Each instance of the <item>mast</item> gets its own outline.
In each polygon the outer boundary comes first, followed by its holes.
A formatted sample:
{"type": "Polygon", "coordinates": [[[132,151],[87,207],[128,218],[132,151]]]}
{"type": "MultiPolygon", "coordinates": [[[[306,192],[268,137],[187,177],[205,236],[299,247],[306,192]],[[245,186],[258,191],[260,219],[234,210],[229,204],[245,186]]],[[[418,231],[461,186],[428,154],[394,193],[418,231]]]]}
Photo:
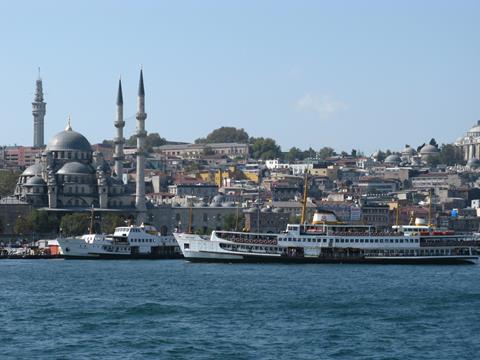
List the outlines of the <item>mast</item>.
{"type": "Polygon", "coordinates": [[[305,223],[306,219],[307,200],[308,190],[308,174],[306,170],[304,177],[303,197],[302,204],[301,216],[301,220],[300,223],[303,224],[305,223]]]}

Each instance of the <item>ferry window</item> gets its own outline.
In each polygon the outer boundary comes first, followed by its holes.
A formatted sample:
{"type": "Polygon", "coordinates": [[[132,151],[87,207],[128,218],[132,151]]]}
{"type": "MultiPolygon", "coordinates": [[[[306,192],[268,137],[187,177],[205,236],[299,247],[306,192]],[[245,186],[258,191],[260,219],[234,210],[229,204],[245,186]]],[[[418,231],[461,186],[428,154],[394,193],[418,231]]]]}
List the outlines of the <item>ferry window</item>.
{"type": "Polygon", "coordinates": [[[323,239],[323,242],[326,243],[327,239],[323,239]]]}
{"type": "Polygon", "coordinates": [[[358,243],[359,241],[359,239],[355,239],[355,243],[358,243]]]}
{"type": "Polygon", "coordinates": [[[184,249],[189,249],[189,243],[184,243],[184,249]]]}
{"type": "Polygon", "coordinates": [[[364,239],[360,239],[360,243],[363,243],[364,241],[364,239]]]}
{"type": "Polygon", "coordinates": [[[397,239],[395,239],[395,243],[398,243],[400,241],[397,239]]]}
{"type": "Polygon", "coordinates": [[[378,239],[375,239],[375,243],[378,243],[378,239]]]}

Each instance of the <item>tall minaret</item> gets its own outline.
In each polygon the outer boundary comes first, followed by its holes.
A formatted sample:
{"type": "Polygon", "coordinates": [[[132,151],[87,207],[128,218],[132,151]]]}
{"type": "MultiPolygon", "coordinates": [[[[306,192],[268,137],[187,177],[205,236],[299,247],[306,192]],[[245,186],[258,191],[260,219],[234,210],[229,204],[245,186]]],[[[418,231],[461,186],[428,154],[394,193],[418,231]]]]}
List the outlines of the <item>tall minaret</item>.
{"type": "Polygon", "coordinates": [[[113,158],[115,161],[114,170],[117,177],[121,179],[123,174],[124,146],[125,140],[123,136],[123,129],[125,125],[123,118],[123,100],[121,78],[119,82],[117,97],[116,106],[117,104],[117,119],[114,124],[117,130],[116,136],[114,140],[115,148],[115,152],[113,158]]]}
{"type": "Polygon", "coordinates": [[[137,111],[136,115],[137,125],[136,131],[137,139],[137,147],[136,156],[137,160],[136,169],[136,195],[135,204],[136,208],[139,213],[137,219],[138,224],[145,221],[146,215],[145,185],[145,139],[146,135],[145,126],[145,120],[147,116],[145,112],[145,97],[143,77],[143,69],[141,69],[139,83],[137,102],[137,111]]]}
{"type": "Polygon", "coordinates": [[[40,68],[39,70],[39,76],[36,82],[36,89],[35,93],[34,102],[32,102],[32,112],[34,119],[34,136],[33,147],[44,147],[44,119],[46,112],[46,104],[44,101],[42,84],[42,80],[40,76],[40,68]]]}

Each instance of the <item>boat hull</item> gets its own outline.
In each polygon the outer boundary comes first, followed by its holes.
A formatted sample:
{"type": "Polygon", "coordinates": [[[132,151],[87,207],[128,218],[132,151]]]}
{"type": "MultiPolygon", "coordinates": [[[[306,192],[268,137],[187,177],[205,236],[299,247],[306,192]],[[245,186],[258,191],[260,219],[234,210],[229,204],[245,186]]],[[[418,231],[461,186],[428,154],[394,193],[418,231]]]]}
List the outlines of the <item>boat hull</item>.
{"type": "Polygon", "coordinates": [[[192,262],[248,263],[313,263],[336,264],[381,264],[404,265],[468,265],[476,264],[478,258],[474,256],[450,257],[359,257],[298,257],[276,256],[250,255],[244,255],[233,257],[218,256],[218,254],[212,254],[208,255],[204,253],[198,253],[194,256],[188,256],[185,253],[185,260],[192,262]]]}

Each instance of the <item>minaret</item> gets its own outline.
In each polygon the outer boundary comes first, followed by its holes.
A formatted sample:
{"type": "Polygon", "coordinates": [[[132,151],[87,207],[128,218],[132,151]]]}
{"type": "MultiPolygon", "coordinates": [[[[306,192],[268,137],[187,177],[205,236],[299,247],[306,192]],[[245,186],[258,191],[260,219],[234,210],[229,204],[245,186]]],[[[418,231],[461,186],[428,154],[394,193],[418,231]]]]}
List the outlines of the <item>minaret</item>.
{"type": "Polygon", "coordinates": [[[115,162],[114,167],[115,174],[118,178],[122,179],[123,174],[124,146],[125,140],[123,136],[123,131],[125,124],[123,117],[123,100],[121,78],[119,82],[117,97],[116,106],[117,104],[117,119],[114,124],[117,130],[116,136],[114,140],[115,148],[115,152],[113,158],[115,162]]]}
{"type": "Polygon", "coordinates": [[[145,139],[146,135],[145,126],[145,120],[147,116],[145,112],[145,97],[143,77],[143,69],[141,69],[140,76],[137,100],[137,111],[136,116],[137,124],[136,133],[137,137],[136,166],[136,194],[135,205],[138,212],[137,222],[140,223],[145,221],[146,215],[145,185],[145,139]]]}
{"type": "Polygon", "coordinates": [[[34,119],[34,136],[33,147],[44,147],[44,119],[46,112],[46,104],[44,101],[42,84],[42,80],[40,76],[40,68],[39,70],[39,76],[36,82],[36,89],[35,93],[34,102],[32,102],[32,112],[34,119]]]}

